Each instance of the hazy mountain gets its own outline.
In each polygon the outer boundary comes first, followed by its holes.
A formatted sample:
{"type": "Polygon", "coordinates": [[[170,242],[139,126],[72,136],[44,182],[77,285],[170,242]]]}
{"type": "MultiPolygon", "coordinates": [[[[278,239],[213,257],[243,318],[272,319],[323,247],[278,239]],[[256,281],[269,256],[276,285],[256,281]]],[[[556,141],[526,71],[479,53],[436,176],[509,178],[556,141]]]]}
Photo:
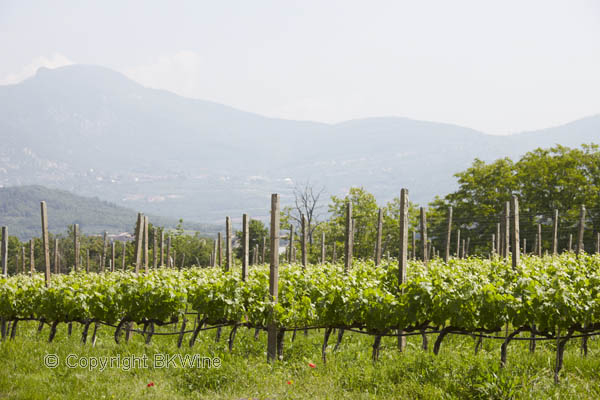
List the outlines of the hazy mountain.
{"type": "Polygon", "coordinates": [[[309,179],[318,186],[324,185],[328,194],[340,194],[351,186],[364,186],[382,202],[397,196],[401,187],[409,187],[412,200],[423,203],[456,188],[453,174],[466,168],[475,157],[489,160],[505,156],[516,157],[536,147],[547,147],[557,143],[569,146],[600,141],[600,114],[559,127],[509,136],[493,136],[459,126],[391,117],[355,120],[333,125],[268,118],[210,102],[185,98],[165,91],[146,88],[109,69],[92,66],[69,66],[52,70],[40,69],[37,75],[17,85],[0,86],[0,185],[38,184],[70,190],[78,194],[96,196],[148,213],[183,218],[187,221],[221,222],[226,214],[238,218],[244,211],[253,216],[266,216],[270,193],[280,192],[284,203],[290,202],[292,184],[309,179]]]}
{"type": "MultiPolygon", "coordinates": [[[[78,196],[63,190],[51,189],[36,185],[26,186],[0,188],[0,226],[9,226],[9,235],[14,235],[25,241],[34,236],[40,237],[41,231],[40,201],[46,201],[48,212],[49,230],[53,233],[65,233],[69,225],[78,223],[83,234],[98,234],[104,231],[114,234],[124,232],[133,232],[137,216],[135,211],[95,198],[78,196]]],[[[175,227],[179,222],[172,218],[149,216],[150,222],[158,226],[175,227]]],[[[216,226],[202,225],[197,224],[184,224],[184,229],[197,230],[210,234],[216,231],[216,226]]]]}

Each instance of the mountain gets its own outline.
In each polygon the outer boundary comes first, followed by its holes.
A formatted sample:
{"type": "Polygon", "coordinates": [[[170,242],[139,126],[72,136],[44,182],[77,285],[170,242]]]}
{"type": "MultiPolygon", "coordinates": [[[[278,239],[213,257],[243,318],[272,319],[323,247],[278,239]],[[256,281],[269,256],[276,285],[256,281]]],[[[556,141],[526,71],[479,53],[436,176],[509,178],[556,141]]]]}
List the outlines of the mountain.
{"type": "Polygon", "coordinates": [[[310,180],[316,187],[324,186],[327,195],[344,193],[350,186],[363,186],[383,202],[397,196],[401,187],[409,187],[412,200],[422,204],[457,187],[453,174],[467,168],[475,157],[490,160],[506,156],[515,158],[537,147],[548,147],[558,143],[568,146],[600,141],[600,114],[559,127],[507,136],[494,136],[461,126],[391,117],[363,119],[331,124],[268,118],[211,102],[181,97],[170,92],[143,87],[115,71],[95,66],[72,65],[51,70],[42,68],[34,77],[15,85],[0,86],[0,185],[38,184],[68,190],[81,195],[95,196],[144,212],[196,221],[221,223],[227,214],[238,221],[244,211],[255,217],[267,218],[270,193],[281,193],[283,205],[292,203],[293,184],[310,180]]]}
{"type": "MultiPolygon", "coordinates": [[[[78,196],[63,190],[51,189],[40,186],[25,186],[0,188],[0,226],[9,226],[9,235],[17,236],[22,240],[27,240],[35,236],[39,237],[41,233],[40,206],[41,200],[46,201],[48,212],[49,230],[53,233],[65,233],[69,225],[77,223],[84,234],[98,234],[104,231],[111,233],[133,232],[137,216],[136,211],[94,198],[78,196]]],[[[149,216],[150,222],[158,226],[175,227],[179,222],[171,218],[149,216]]],[[[210,234],[216,232],[216,226],[185,223],[185,229],[199,230],[204,233],[210,234]]]]}

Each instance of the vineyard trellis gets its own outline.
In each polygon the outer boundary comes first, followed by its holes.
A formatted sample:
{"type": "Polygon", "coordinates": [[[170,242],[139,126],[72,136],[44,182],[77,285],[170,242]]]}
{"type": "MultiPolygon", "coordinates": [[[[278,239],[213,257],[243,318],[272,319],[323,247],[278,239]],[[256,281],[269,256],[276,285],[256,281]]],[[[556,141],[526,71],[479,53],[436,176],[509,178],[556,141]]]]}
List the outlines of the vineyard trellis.
{"type": "MultiPolygon", "coordinates": [[[[43,246],[45,265],[43,277],[32,269],[26,274],[23,248],[21,273],[8,277],[8,228],[2,227],[2,277],[0,281],[1,338],[15,337],[19,321],[35,320],[50,326],[49,341],[53,340],[59,323],[83,324],[82,341],[86,343],[90,325],[94,325],[94,339],[99,325],[112,326],[117,344],[123,330],[144,335],[148,344],[153,335],[176,335],[180,347],[187,334],[192,347],[200,331],[231,326],[228,348],[232,348],[239,327],[268,331],[268,360],[283,358],[283,339],[286,331],[324,329],[322,356],[325,362],[329,338],[334,330],[338,330],[338,346],[345,330],[374,336],[372,359],[378,360],[382,336],[397,336],[399,349],[404,350],[406,336],[421,335],[426,348],[427,335],[437,335],[432,348],[437,355],[446,335],[470,335],[477,339],[476,350],[484,338],[501,341],[501,365],[506,363],[509,343],[514,340],[541,341],[553,340],[557,342],[554,378],[558,382],[566,343],[573,338],[582,338],[582,351],[587,354],[587,337],[600,335],[600,256],[584,253],[585,210],[582,206],[577,227],[577,252],[559,253],[558,210],[551,217],[552,239],[551,254],[543,255],[542,223],[535,223],[535,253],[528,256],[525,239],[532,233],[530,228],[520,229],[520,217],[530,219],[531,213],[519,213],[517,197],[506,206],[500,222],[493,221],[494,227],[499,229],[488,243],[490,250],[488,257],[467,257],[469,244],[482,246],[483,240],[457,239],[455,258],[451,258],[452,226],[456,224],[457,238],[466,221],[452,218],[452,208],[444,218],[445,234],[438,238],[444,242],[444,257],[440,258],[428,240],[426,212],[421,208],[420,223],[421,260],[409,259],[408,191],[402,188],[398,226],[400,239],[398,258],[380,259],[381,231],[379,226],[375,248],[375,260],[352,260],[353,223],[351,202],[347,204],[344,265],[325,262],[324,238],[321,243],[321,264],[308,264],[305,256],[306,230],[302,230],[302,263],[279,266],[279,195],[272,195],[270,263],[248,268],[249,258],[247,215],[243,216],[243,256],[240,268],[234,264],[231,252],[231,223],[228,216],[226,234],[226,264],[222,268],[195,268],[189,269],[149,268],[148,218],[139,213],[135,238],[135,268],[133,272],[115,271],[115,246],[111,245],[111,269],[89,272],[89,254],[85,271],[79,268],[79,228],[74,226],[73,241],[76,256],[73,273],[51,276],[46,206],[41,204],[43,246]],[[157,332],[154,327],[182,323],[174,332],[157,332]],[[194,329],[186,329],[188,315],[194,315],[194,329]],[[142,330],[133,328],[133,322],[144,326],[142,330]],[[528,331],[530,337],[518,337],[528,331]]],[[[219,244],[211,258],[211,264],[221,257],[219,244]]],[[[597,233],[596,253],[600,246],[600,237],[597,233]]],[[[293,260],[291,248],[287,260],[293,260]]],[[[254,262],[259,252],[254,248],[254,262]]],[[[415,245],[411,254],[416,258],[415,245]]]]}

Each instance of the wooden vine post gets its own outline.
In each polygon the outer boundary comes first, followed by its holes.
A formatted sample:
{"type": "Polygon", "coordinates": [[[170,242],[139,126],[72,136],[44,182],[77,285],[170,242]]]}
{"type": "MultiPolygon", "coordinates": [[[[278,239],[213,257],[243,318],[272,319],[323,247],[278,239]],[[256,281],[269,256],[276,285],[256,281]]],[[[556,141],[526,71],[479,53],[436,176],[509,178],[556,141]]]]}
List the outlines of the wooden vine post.
{"type": "Polygon", "coordinates": [[[496,254],[500,256],[502,256],[501,236],[501,225],[502,224],[498,223],[496,225],[496,254]]]}
{"type": "MultiPolygon", "coordinates": [[[[584,251],[584,238],[585,222],[586,210],[584,205],[582,205],[580,211],[580,215],[578,227],[577,256],[583,255],[584,251]]],[[[588,337],[583,337],[581,343],[581,351],[584,356],[587,356],[588,350],[588,337]]],[[[588,326],[584,323],[584,327],[588,326]]]]}
{"type": "Polygon", "coordinates": [[[25,252],[25,248],[23,245],[21,248],[21,273],[24,274],[26,273],[26,261],[25,252]]]}
{"type": "Polygon", "coordinates": [[[246,281],[248,275],[249,257],[249,232],[248,215],[243,213],[242,224],[242,281],[246,281]]]}
{"type": "Polygon", "coordinates": [[[571,252],[572,250],[573,235],[571,234],[569,234],[568,245],[568,251],[571,252]]]}
{"type": "Polygon", "coordinates": [[[102,254],[101,263],[101,271],[103,272],[105,271],[106,255],[108,243],[108,238],[107,233],[108,232],[104,231],[103,240],[102,254]]]}
{"type": "Polygon", "coordinates": [[[541,257],[542,255],[542,235],[541,224],[538,223],[537,226],[537,235],[538,239],[537,244],[537,253],[538,257],[541,257]]]}
{"type": "Polygon", "coordinates": [[[145,273],[148,273],[149,261],[149,231],[148,233],[149,227],[148,229],[149,223],[149,218],[145,215],[143,218],[143,261],[144,269],[145,273]]]}
{"type": "Polygon", "coordinates": [[[346,209],[346,226],[345,249],[345,257],[344,272],[347,273],[351,267],[352,263],[352,227],[352,205],[351,201],[348,201],[346,209]]]}
{"type": "Polygon", "coordinates": [[[456,250],[456,258],[460,258],[460,250],[461,238],[460,240],[461,234],[461,230],[459,229],[457,229],[456,250]]]}
{"type": "Polygon", "coordinates": [[[211,267],[216,267],[216,259],[218,247],[218,242],[216,238],[213,243],[213,250],[211,260],[211,267]]]}
{"type": "Polygon", "coordinates": [[[321,263],[325,263],[326,253],[325,236],[325,232],[322,232],[321,239],[321,263]]]}
{"type": "Polygon", "coordinates": [[[301,217],[301,231],[302,237],[301,242],[302,264],[303,269],[305,269],[307,265],[307,255],[308,257],[307,250],[307,223],[306,218],[304,214],[302,214],[301,217]]]}
{"type": "Polygon", "coordinates": [[[6,226],[2,226],[1,230],[2,230],[1,259],[2,257],[2,275],[7,278],[8,272],[8,267],[7,269],[8,263],[8,229],[6,226]]]}
{"type": "Polygon", "coordinates": [[[292,263],[293,261],[294,241],[294,225],[290,224],[289,242],[288,245],[288,263],[292,263]]]}
{"type": "Polygon", "coordinates": [[[164,249],[165,241],[164,229],[161,229],[160,232],[160,265],[161,267],[165,267],[165,253],[164,249]]]}
{"type": "Polygon", "coordinates": [[[382,240],[383,218],[383,213],[381,208],[379,208],[378,211],[377,230],[375,246],[375,265],[377,266],[381,263],[382,249],[382,240]]]}
{"type": "Polygon", "coordinates": [[[260,263],[266,263],[266,255],[267,239],[265,235],[263,238],[260,263]]]}
{"type": "Polygon", "coordinates": [[[59,241],[57,237],[56,236],[54,243],[54,272],[55,274],[59,274],[61,272],[60,267],[60,254],[59,241]]]}
{"type": "Polygon", "coordinates": [[[227,216],[226,219],[226,235],[225,248],[226,256],[225,271],[229,271],[232,267],[232,249],[231,226],[231,220],[229,216],[227,216]]]}
{"type": "Polygon", "coordinates": [[[584,251],[584,238],[585,220],[586,210],[584,205],[582,205],[580,211],[580,215],[578,229],[578,237],[577,250],[578,254],[582,254],[584,251]]]}
{"type": "MultiPolygon", "coordinates": [[[[399,286],[405,283],[407,274],[408,260],[408,229],[409,221],[408,214],[409,202],[407,189],[403,188],[400,194],[400,219],[399,223],[400,235],[399,260],[399,269],[398,282],[399,286]]],[[[400,328],[398,339],[398,347],[400,351],[404,351],[406,347],[406,337],[402,335],[404,332],[400,328]]]]}
{"type": "Polygon", "coordinates": [[[217,261],[218,267],[221,267],[223,265],[222,262],[222,236],[221,232],[218,232],[217,241],[217,261]]]}
{"type": "Polygon", "coordinates": [[[74,251],[74,270],[77,272],[79,268],[80,255],[80,251],[79,230],[79,226],[78,224],[74,224],[73,229],[74,251]]]}
{"type": "Polygon", "coordinates": [[[446,263],[449,261],[450,255],[451,238],[452,220],[453,208],[451,206],[448,208],[447,221],[447,225],[446,242],[445,249],[444,260],[446,263]]]}
{"type": "Polygon", "coordinates": [[[553,255],[557,255],[558,249],[558,209],[554,209],[553,228],[553,232],[552,249],[552,253],[553,255]]]}
{"type": "Polygon", "coordinates": [[[116,265],[116,244],[114,240],[111,243],[111,272],[114,272],[116,265]]]}
{"type": "MultiPolygon", "coordinates": [[[[272,194],[271,201],[270,247],[271,253],[269,283],[269,291],[272,303],[276,304],[278,300],[278,277],[279,259],[278,255],[279,245],[280,213],[279,194],[272,194]]],[[[272,362],[277,359],[278,336],[278,329],[275,321],[271,321],[268,326],[267,355],[268,362],[272,362]]]]}
{"type": "Polygon", "coordinates": [[[30,274],[33,275],[35,271],[35,254],[34,250],[35,250],[34,238],[30,239],[30,274]]]}
{"type": "MultiPolygon", "coordinates": [[[[425,209],[422,207],[420,207],[420,232],[422,248],[422,259],[424,264],[427,265],[428,261],[427,236],[427,223],[425,209]]],[[[463,243],[463,256],[464,254],[464,241],[463,243]]]]}
{"type": "Polygon", "coordinates": [[[519,205],[517,196],[513,194],[512,199],[512,210],[513,222],[512,226],[513,230],[513,237],[512,266],[513,270],[516,270],[519,264],[520,260],[520,240],[519,233],[520,235],[519,216],[519,205]]]}
{"type": "Polygon", "coordinates": [[[45,268],[45,284],[47,288],[50,283],[51,276],[50,263],[49,242],[48,233],[48,221],[46,201],[41,201],[41,214],[42,236],[42,246],[44,258],[45,268]]]}
{"type": "Polygon", "coordinates": [[[504,222],[503,253],[503,257],[507,260],[510,252],[510,203],[508,200],[505,204],[504,218],[504,222]]]}
{"type": "Polygon", "coordinates": [[[143,216],[140,212],[138,215],[137,222],[135,232],[135,272],[138,273],[140,269],[142,261],[142,236],[143,224],[144,224],[143,220],[143,216]]]}
{"type": "Polygon", "coordinates": [[[152,246],[153,254],[153,269],[157,269],[158,265],[158,230],[155,226],[153,232],[153,248],[152,246]]]}

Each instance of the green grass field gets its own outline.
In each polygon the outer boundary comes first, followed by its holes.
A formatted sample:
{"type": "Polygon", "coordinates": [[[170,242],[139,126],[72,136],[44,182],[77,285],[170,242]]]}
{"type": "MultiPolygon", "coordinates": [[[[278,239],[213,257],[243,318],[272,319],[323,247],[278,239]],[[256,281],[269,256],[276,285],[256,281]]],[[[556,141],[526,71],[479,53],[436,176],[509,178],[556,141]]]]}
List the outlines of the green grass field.
{"type": "MultiPolygon", "coordinates": [[[[337,335],[331,335],[327,364],[322,364],[320,351],[324,332],[310,331],[306,338],[300,331],[292,344],[290,332],[285,337],[284,360],[270,365],[266,360],[266,333],[255,340],[253,330],[239,329],[232,354],[228,351],[227,340],[230,329],[224,327],[221,342],[215,343],[215,330],[201,332],[196,345],[191,349],[185,344],[180,351],[176,345],[176,336],[154,336],[151,345],[145,345],[142,335],[135,334],[129,343],[114,344],[112,327],[101,326],[95,347],[79,343],[82,327],[75,323],[72,336],[68,337],[66,324],[60,324],[54,343],[47,343],[48,326],[38,335],[36,322],[20,322],[17,338],[0,343],[0,398],[17,399],[325,399],[463,399],[502,399],[519,398],[542,399],[600,399],[600,347],[597,340],[590,340],[588,358],[580,356],[578,339],[568,342],[560,385],[554,385],[552,371],[555,357],[554,342],[539,342],[535,354],[528,353],[528,342],[512,342],[509,347],[507,367],[499,369],[500,340],[484,340],[482,350],[475,356],[473,337],[449,336],[444,341],[439,355],[421,350],[421,337],[410,336],[406,352],[397,352],[395,338],[383,338],[379,362],[371,361],[372,337],[355,333],[346,333],[338,352],[332,352],[337,335]],[[65,360],[70,353],[80,357],[125,357],[148,355],[148,368],[138,367],[125,370],[114,365],[104,370],[66,367],[65,360]],[[203,357],[218,357],[221,361],[221,368],[194,368],[186,367],[156,368],[151,364],[155,354],[197,354],[203,357]],[[57,368],[44,367],[44,356],[55,353],[61,362],[57,368]]],[[[434,339],[430,337],[430,349],[434,339]]]]}

